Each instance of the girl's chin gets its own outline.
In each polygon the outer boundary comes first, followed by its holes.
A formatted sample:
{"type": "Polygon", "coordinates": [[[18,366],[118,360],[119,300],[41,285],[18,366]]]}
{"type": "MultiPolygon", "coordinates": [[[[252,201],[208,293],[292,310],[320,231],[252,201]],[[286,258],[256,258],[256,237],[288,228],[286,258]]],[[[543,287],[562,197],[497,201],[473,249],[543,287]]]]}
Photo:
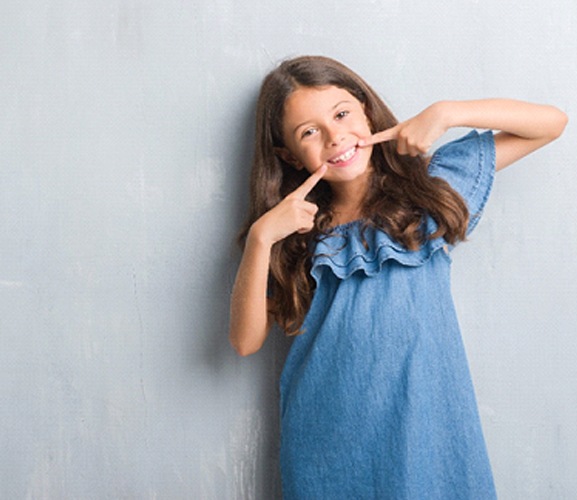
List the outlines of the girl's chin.
{"type": "Polygon", "coordinates": [[[367,164],[365,167],[354,168],[354,167],[329,169],[323,178],[325,180],[330,183],[339,183],[363,180],[368,181],[371,169],[367,164]]]}
{"type": "Polygon", "coordinates": [[[338,175],[345,175],[350,174],[363,173],[370,170],[370,163],[368,158],[356,157],[358,158],[353,157],[349,161],[336,164],[327,163],[328,167],[327,174],[325,174],[325,178],[330,172],[334,173],[338,175]]]}

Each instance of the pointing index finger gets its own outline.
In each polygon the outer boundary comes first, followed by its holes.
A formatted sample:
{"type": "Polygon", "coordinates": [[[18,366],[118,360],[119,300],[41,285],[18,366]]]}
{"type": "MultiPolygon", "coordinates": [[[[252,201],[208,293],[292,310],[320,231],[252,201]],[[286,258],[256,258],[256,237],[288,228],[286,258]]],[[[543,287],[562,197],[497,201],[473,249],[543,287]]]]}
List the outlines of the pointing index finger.
{"type": "Polygon", "coordinates": [[[306,179],[292,194],[297,197],[304,200],[305,198],[312,190],[321,179],[325,173],[328,168],[326,164],[323,164],[306,179]]]}
{"type": "Polygon", "coordinates": [[[388,141],[397,139],[398,135],[398,125],[391,128],[376,133],[371,136],[366,138],[359,141],[358,145],[361,147],[366,147],[374,144],[388,141]]]}

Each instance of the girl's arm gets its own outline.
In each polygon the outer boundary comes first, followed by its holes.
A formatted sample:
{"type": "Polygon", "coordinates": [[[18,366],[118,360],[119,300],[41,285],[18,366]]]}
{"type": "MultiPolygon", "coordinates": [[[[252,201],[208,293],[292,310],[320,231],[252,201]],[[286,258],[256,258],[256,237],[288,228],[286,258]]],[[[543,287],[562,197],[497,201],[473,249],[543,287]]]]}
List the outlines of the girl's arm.
{"type": "Polygon", "coordinates": [[[317,206],[305,200],[306,195],[310,192],[326,172],[326,166],[322,165],[304,183],[256,221],[251,227],[248,234],[243,255],[235,281],[231,299],[229,340],[239,355],[245,356],[255,353],[261,348],[269,333],[272,322],[268,309],[267,288],[271,249],[274,244],[295,232],[306,233],[314,227],[314,218],[318,210],[317,206]]]}
{"type": "Polygon", "coordinates": [[[495,136],[496,152],[496,170],[504,168],[517,160],[552,141],[561,135],[567,122],[567,115],[553,106],[536,104],[507,99],[485,99],[469,101],[441,101],[433,104],[414,117],[392,128],[376,134],[361,142],[362,146],[390,140],[397,140],[397,149],[400,154],[409,154],[413,156],[420,154],[426,154],[436,140],[452,127],[466,127],[499,130],[495,136]]]}
{"type": "Polygon", "coordinates": [[[495,136],[496,156],[496,169],[500,170],[559,137],[562,133],[568,120],[567,115],[553,106],[536,104],[506,99],[487,99],[483,100],[455,102],[447,101],[438,103],[441,115],[444,115],[447,128],[462,126],[476,128],[500,130],[495,136]]]}
{"type": "Polygon", "coordinates": [[[233,287],[230,312],[230,327],[229,338],[232,345],[239,355],[246,356],[259,350],[267,337],[272,323],[268,310],[267,287],[271,247],[271,243],[261,236],[253,225],[248,234],[242,258],[233,287]]]}

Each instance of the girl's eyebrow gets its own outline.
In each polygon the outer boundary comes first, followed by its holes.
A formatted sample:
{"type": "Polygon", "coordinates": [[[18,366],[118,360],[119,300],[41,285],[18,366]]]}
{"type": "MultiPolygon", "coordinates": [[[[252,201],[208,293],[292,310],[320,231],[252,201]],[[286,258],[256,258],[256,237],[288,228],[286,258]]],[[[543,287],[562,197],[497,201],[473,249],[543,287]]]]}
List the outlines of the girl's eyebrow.
{"type": "MultiPolygon", "coordinates": [[[[331,108],[330,111],[334,111],[337,108],[343,104],[350,104],[353,102],[348,100],[342,100],[344,101],[340,101],[331,108]]],[[[305,125],[309,122],[309,120],[305,120],[307,121],[303,122],[295,127],[293,131],[293,134],[296,134],[297,130],[301,127],[305,125]]]]}

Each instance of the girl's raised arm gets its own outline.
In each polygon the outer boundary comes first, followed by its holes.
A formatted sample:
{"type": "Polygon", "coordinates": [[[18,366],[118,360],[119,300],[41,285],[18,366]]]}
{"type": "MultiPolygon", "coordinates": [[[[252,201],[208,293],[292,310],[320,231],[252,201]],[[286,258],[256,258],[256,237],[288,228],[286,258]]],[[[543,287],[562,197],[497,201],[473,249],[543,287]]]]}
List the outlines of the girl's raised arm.
{"type": "Polygon", "coordinates": [[[433,104],[414,117],[390,129],[377,133],[359,144],[363,146],[390,140],[396,140],[398,153],[414,155],[426,154],[436,140],[452,127],[466,127],[497,130],[495,137],[497,170],[502,169],[560,136],[564,129],[568,119],[565,113],[552,106],[507,99],[485,99],[469,101],[441,101],[433,104]]]}
{"type": "Polygon", "coordinates": [[[305,198],[323,176],[327,167],[323,165],[313,173],[304,183],[256,221],[251,227],[248,234],[243,255],[235,281],[231,299],[229,340],[239,355],[245,356],[255,353],[261,348],[269,333],[272,322],[269,312],[267,293],[268,277],[271,249],[273,244],[296,232],[304,233],[310,231],[314,226],[314,218],[319,207],[305,200],[305,198]]]}
{"type": "Polygon", "coordinates": [[[566,114],[553,106],[536,104],[506,99],[488,99],[486,100],[455,102],[446,102],[442,104],[449,127],[460,126],[498,130],[500,132],[495,135],[496,157],[496,169],[500,170],[559,137],[562,133],[568,120],[566,114]]]}

